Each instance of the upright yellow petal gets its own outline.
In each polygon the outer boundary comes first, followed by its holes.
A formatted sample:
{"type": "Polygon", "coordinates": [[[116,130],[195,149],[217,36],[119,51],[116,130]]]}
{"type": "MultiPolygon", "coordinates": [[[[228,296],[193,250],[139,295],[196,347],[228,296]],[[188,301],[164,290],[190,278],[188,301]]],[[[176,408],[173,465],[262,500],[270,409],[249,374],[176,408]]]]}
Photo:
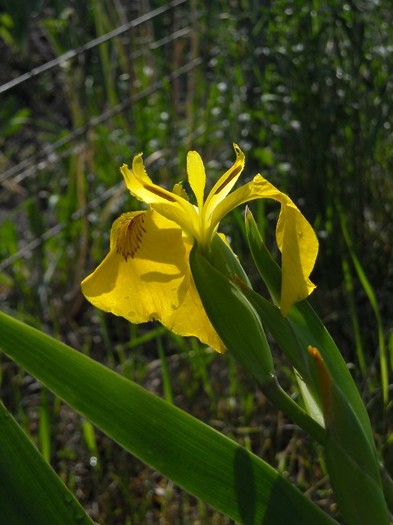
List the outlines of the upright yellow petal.
{"type": "Polygon", "coordinates": [[[245,155],[237,144],[233,144],[236,155],[236,159],[233,165],[220,178],[211,190],[206,200],[204,208],[204,215],[208,222],[210,217],[216,206],[226,198],[236,183],[244,167],[245,161],[245,155]]]}
{"type": "Polygon", "coordinates": [[[152,210],[145,212],[133,212],[124,214],[116,220],[112,227],[111,236],[110,251],[103,261],[92,274],[85,278],[81,285],[85,297],[95,306],[103,310],[125,318],[135,324],[156,320],[160,322],[169,329],[183,336],[193,335],[219,352],[223,350],[222,344],[207,318],[193,283],[188,260],[189,248],[183,242],[181,227],[152,210]]]}
{"type": "Polygon", "coordinates": [[[200,210],[202,210],[204,199],[204,193],[206,182],[206,175],[204,165],[202,160],[199,154],[195,151],[189,151],[187,157],[187,168],[188,180],[192,190],[197,200],[197,204],[200,210]]]}

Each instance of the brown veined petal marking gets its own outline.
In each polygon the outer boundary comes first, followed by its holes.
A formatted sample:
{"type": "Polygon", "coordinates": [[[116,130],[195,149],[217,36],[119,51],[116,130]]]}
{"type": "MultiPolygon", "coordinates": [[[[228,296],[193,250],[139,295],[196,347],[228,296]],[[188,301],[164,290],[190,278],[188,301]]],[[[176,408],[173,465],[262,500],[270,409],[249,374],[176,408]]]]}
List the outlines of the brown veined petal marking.
{"type": "Polygon", "coordinates": [[[144,227],[145,213],[144,212],[124,220],[119,227],[117,236],[116,249],[117,253],[123,256],[127,262],[128,257],[134,258],[141,244],[143,235],[146,231],[144,227]]]}

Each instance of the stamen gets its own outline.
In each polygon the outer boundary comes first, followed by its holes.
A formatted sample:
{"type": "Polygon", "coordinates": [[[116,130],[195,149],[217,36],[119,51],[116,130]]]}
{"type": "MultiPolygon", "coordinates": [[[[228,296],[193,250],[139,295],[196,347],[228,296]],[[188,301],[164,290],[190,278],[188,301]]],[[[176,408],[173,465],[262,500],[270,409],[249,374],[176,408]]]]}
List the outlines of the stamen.
{"type": "Polygon", "coordinates": [[[145,213],[143,212],[123,221],[119,228],[116,244],[116,249],[117,253],[123,256],[127,262],[128,257],[134,258],[141,245],[143,234],[147,232],[144,227],[145,213]]]}
{"type": "Polygon", "coordinates": [[[144,183],[143,185],[145,189],[146,189],[152,193],[171,202],[176,202],[176,199],[174,198],[168,193],[158,187],[148,184],[144,183]]]}
{"type": "Polygon", "coordinates": [[[241,171],[242,167],[239,165],[231,172],[223,183],[219,186],[214,193],[214,195],[216,195],[221,192],[224,187],[232,180],[236,177],[239,172],[241,171]]]}

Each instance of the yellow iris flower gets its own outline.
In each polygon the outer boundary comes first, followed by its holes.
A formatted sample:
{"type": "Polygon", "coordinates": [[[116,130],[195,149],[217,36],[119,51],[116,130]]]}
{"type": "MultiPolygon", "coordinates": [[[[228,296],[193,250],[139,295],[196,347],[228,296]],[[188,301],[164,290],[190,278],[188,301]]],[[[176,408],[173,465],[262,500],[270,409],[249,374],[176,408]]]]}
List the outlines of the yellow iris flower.
{"type": "Polygon", "coordinates": [[[188,181],[196,199],[196,206],[190,203],[180,185],[176,185],[172,192],[154,184],[145,171],[141,153],[134,157],[131,171],[126,164],[120,168],[126,185],[132,195],[149,205],[148,210],[125,213],[116,220],[111,229],[109,253],[95,271],[82,281],[82,290],[86,298],[94,305],[103,310],[125,318],[134,323],[157,320],[172,331],[183,336],[196,336],[204,343],[221,353],[225,348],[210,322],[204,310],[192,277],[189,262],[189,253],[195,241],[207,254],[212,239],[222,218],[237,206],[255,199],[269,198],[280,202],[281,210],[276,229],[276,240],[282,255],[282,274],[281,311],[285,316],[292,304],[306,298],[315,287],[309,279],[318,251],[318,242],[313,229],[290,198],[281,192],[259,174],[249,182],[231,192],[244,167],[245,157],[240,148],[234,143],[236,159],[233,165],[224,173],[205,198],[206,173],[202,159],[196,151],[190,151],[187,156],[187,167],[188,181]]]}

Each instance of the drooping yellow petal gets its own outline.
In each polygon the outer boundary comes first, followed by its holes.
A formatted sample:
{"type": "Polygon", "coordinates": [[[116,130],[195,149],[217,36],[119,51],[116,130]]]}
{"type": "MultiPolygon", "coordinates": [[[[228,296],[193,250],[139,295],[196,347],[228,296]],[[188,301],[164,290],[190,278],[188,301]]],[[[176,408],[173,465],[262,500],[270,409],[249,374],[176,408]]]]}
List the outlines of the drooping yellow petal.
{"type": "Polygon", "coordinates": [[[199,209],[202,209],[204,200],[204,194],[206,182],[206,175],[204,165],[202,160],[199,154],[195,151],[189,151],[187,157],[187,168],[188,180],[192,190],[196,198],[199,209]]]}
{"type": "Polygon", "coordinates": [[[287,196],[284,203],[282,201],[280,216],[277,224],[276,233],[277,243],[282,254],[282,275],[281,308],[283,315],[286,315],[291,305],[308,297],[316,287],[310,280],[309,276],[314,266],[318,251],[318,241],[315,233],[311,226],[298,209],[287,196]]]}
{"type": "Polygon", "coordinates": [[[82,290],[87,299],[95,306],[103,310],[125,318],[134,323],[141,323],[153,320],[158,320],[169,329],[181,335],[193,335],[218,351],[223,351],[222,344],[206,316],[192,280],[188,259],[189,250],[183,242],[182,231],[178,225],[160,215],[152,210],[145,212],[133,212],[124,214],[116,220],[112,227],[110,249],[109,253],[97,269],[82,282],[82,290]]]}
{"type": "Polygon", "coordinates": [[[150,212],[133,212],[124,214],[114,222],[111,232],[111,246],[109,254],[93,273],[82,282],[82,291],[90,302],[102,310],[124,317],[135,324],[157,319],[166,319],[177,308],[185,296],[188,285],[187,261],[180,227],[161,216],[150,212]],[[139,227],[139,236],[135,232],[133,244],[131,237],[139,217],[143,217],[143,223],[139,227]]]}
{"type": "Polygon", "coordinates": [[[243,185],[236,189],[231,193],[222,201],[216,206],[212,214],[211,221],[211,227],[219,223],[227,214],[240,205],[256,199],[265,198],[271,198],[277,200],[277,196],[282,193],[259,174],[253,180],[243,185]]]}
{"type": "Polygon", "coordinates": [[[155,208],[162,215],[178,224],[189,234],[195,236],[198,228],[198,216],[193,205],[180,195],[171,192],[153,183],[146,173],[142,158],[142,153],[134,157],[132,167],[132,172],[125,163],[120,170],[124,178],[127,187],[132,195],[155,208]]]}
{"type": "Polygon", "coordinates": [[[311,226],[290,198],[279,190],[260,175],[256,175],[252,181],[235,190],[229,195],[217,206],[212,215],[211,226],[217,224],[229,211],[242,204],[260,198],[271,198],[281,203],[281,210],[276,230],[276,237],[278,246],[282,254],[282,275],[281,308],[282,314],[286,315],[291,305],[307,297],[315,287],[308,278],[314,266],[318,250],[318,240],[311,226]]]}

